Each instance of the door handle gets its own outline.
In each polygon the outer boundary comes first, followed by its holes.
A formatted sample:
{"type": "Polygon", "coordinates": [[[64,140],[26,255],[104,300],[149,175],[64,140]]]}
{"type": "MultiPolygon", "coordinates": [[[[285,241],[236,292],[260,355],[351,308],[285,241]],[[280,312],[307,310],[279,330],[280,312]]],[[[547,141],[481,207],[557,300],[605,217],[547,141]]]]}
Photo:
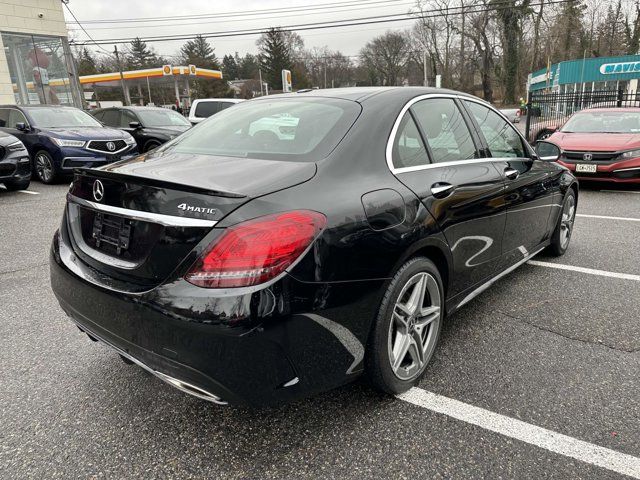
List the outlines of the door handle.
{"type": "Polygon", "coordinates": [[[431,186],[431,191],[432,195],[436,198],[444,198],[451,194],[454,191],[455,187],[454,185],[446,183],[436,183],[431,186]]]}
{"type": "Polygon", "coordinates": [[[511,168],[505,168],[504,173],[506,178],[513,180],[517,179],[519,177],[519,173],[518,170],[511,168]]]}

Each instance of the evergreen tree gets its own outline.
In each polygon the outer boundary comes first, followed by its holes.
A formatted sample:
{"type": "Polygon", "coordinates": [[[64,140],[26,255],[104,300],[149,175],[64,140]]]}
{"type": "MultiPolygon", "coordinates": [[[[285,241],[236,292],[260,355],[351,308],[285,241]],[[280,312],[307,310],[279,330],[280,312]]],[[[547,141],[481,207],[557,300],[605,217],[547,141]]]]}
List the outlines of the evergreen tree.
{"type": "Polygon", "coordinates": [[[77,70],[79,76],[96,74],[98,73],[97,64],[95,59],[90,52],[86,48],[82,48],[77,54],[77,70]]]}
{"type": "Polygon", "coordinates": [[[293,64],[291,56],[291,48],[284,31],[278,28],[272,28],[263,34],[257,42],[260,51],[259,62],[262,72],[263,80],[267,82],[270,88],[276,90],[282,90],[282,82],[281,71],[284,69],[291,69],[293,64]]]}
{"type": "Polygon", "coordinates": [[[238,65],[238,74],[241,79],[256,79],[258,76],[258,69],[259,67],[257,58],[253,55],[248,53],[243,58],[237,61],[238,65]]]}
{"type": "Polygon", "coordinates": [[[128,68],[135,69],[143,69],[158,66],[158,56],[147,46],[146,42],[142,41],[138,36],[130,44],[128,52],[126,56],[126,61],[128,68]]]}
{"type": "MultiPolygon", "coordinates": [[[[186,64],[192,64],[197,67],[217,70],[221,67],[215,54],[215,50],[203,36],[199,35],[192,40],[187,41],[182,47],[180,52],[186,64]]],[[[226,72],[223,72],[223,79],[204,79],[190,80],[190,86],[193,98],[207,98],[228,97],[234,95],[228,85],[227,80],[231,79],[226,72]]]]}
{"type": "Polygon", "coordinates": [[[223,56],[223,73],[228,80],[238,80],[238,65],[235,60],[234,56],[228,55],[223,56]]]}
{"type": "Polygon", "coordinates": [[[201,68],[218,69],[220,68],[214,49],[204,37],[198,34],[194,39],[186,42],[183,46],[180,51],[184,59],[185,63],[194,65],[201,68]]]}

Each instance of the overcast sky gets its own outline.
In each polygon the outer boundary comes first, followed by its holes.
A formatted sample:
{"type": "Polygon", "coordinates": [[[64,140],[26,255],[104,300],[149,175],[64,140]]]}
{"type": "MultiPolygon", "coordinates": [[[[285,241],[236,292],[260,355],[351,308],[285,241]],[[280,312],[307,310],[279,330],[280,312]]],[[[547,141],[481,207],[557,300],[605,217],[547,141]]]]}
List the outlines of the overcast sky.
{"type": "MultiPolygon", "coordinates": [[[[327,0],[215,0],[70,0],[69,7],[95,40],[180,34],[192,34],[258,28],[350,19],[374,16],[407,13],[414,4],[414,0],[327,0]],[[231,18],[181,19],[160,22],[105,24],[86,23],[84,21],[126,19],[149,17],[234,13],[253,11],[253,13],[231,18]],[[260,12],[268,9],[307,8],[315,5],[326,5],[320,9],[301,12],[269,13],[260,12]]],[[[346,55],[356,55],[368,40],[388,30],[403,30],[411,27],[414,21],[399,21],[391,23],[356,26],[299,32],[307,48],[326,45],[333,50],[339,50],[346,55]]],[[[214,38],[209,40],[219,58],[226,54],[256,52],[255,42],[258,35],[240,37],[214,38]]],[[[148,43],[160,54],[168,56],[176,54],[184,41],[148,43]]],[[[86,40],[86,36],[80,29],[66,10],[65,13],[70,29],[70,39],[86,40]]],[[[111,51],[113,46],[106,46],[111,51]]]]}

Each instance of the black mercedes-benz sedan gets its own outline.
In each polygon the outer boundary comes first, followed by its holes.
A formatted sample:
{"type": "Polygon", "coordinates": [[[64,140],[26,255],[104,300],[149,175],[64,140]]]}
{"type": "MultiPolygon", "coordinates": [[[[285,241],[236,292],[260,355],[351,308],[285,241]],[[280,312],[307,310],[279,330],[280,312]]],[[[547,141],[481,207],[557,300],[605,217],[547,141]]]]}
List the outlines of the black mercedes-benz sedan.
{"type": "Polygon", "coordinates": [[[96,169],[78,170],[69,191],[63,220],[51,246],[51,285],[62,308],[87,336],[107,344],[123,357],[183,391],[216,403],[274,405],[333,388],[365,374],[376,387],[388,393],[402,392],[419,382],[436,348],[443,320],[492,284],[544,249],[561,256],[569,246],[578,198],[578,183],[567,169],[553,162],[560,151],[547,142],[537,155],[507,118],[480,99],[453,91],[423,88],[352,88],[279,95],[244,102],[205,121],[152,152],[96,169]]]}

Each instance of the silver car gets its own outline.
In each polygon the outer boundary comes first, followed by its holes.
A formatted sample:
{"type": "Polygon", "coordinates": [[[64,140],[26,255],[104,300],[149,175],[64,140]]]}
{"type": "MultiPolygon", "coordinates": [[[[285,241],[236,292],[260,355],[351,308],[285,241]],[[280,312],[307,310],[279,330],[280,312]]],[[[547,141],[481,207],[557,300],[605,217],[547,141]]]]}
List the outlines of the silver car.
{"type": "Polygon", "coordinates": [[[0,132],[0,183],[4,185],[10,191],[27,189],[30,183],[31,173],[31,165],[29,155],[23,143],[14,136],[4,132],[0,132]]]}

